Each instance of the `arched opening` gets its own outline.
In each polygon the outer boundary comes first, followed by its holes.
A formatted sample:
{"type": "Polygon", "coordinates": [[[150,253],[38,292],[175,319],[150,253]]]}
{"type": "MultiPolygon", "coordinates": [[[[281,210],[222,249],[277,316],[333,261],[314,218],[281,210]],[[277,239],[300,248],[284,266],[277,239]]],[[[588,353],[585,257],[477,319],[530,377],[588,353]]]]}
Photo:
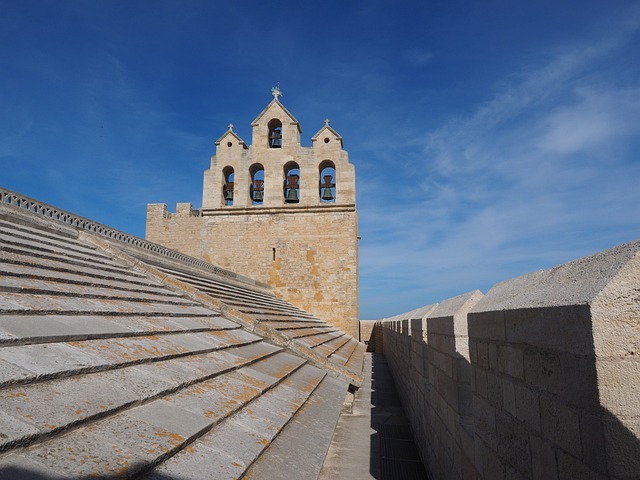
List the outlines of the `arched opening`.
{"type": "Polygon", "coordinates": [[[268,136],[269,148],[282,148],[282,124],[280,120],[276,119],[269,120],[268,127],[269,134],[268,136]]]}
{"type": "Polygon", "coordinates": [[[299,165],[295,162],[288,162],[284,167],[284,175],[285,177],[283,191],[284,199],[286,203],[299,203],[300,197],[300,172],[299,165]]]}
{"type": "Polygon", "coordinates": [[[224,184],[223,185],[223,199],[224,205],[229,206],[233,205],[234,193],[234,168],[228,166],[223,169],[224,184]]]}
{"type": "Polygon", "coordinates": [[[334,163],[328,160],[324,160],[319,167],[319,194],[321,203],[333,203],[336,199],[336,172],[334,163]]]}
{"type": "Polygon", "coordinates": [[[262,204],[264,200],[264,166],[258,163],[251,166],[249,171],[251,179],[250,191],[250,200],[253,205],[262,204]]]}

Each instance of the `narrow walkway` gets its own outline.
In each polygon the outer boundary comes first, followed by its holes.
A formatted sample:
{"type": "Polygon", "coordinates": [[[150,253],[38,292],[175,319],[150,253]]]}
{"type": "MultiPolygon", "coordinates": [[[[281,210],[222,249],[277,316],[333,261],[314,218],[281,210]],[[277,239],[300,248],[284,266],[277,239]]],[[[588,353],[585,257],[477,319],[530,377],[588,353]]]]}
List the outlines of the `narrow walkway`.
{"type": "Polygon", "coordinates": [[[339,478],[346,478],[352,480],[368,479],[387,480],[422,480],[428,478],[412,436],[408,422],[397,395],[394,383],[385,358],[381,353],[367,353],[365,358],[363,386],[357,392],[352,414],[343,413],[339,421],[320,476],[320,480],[333,480],[339,478]]]}

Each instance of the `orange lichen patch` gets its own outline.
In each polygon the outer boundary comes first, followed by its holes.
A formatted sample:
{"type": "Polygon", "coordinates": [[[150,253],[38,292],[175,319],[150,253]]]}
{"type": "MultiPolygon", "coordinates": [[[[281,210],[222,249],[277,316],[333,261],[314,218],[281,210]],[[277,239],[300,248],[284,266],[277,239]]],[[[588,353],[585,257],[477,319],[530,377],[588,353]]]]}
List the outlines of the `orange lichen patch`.
{"type": "Polygon", "coordinates": [[[242,465],[236,462],[232,462],[232,466],[240,468],[242,467],[242,465]]]}
{"type": "Polygon", "coordinates": [[[183,398],[188,396],[205,394],[211,391],[217,390],[219,387],[219,385],[214,385],[212,381],[206,381],[201,383],[193,385],[181,392],[178,396],[183,398]]]}
{"type": "Polygon", "coordinates": [[[161,431],[156,433],[156,436],[163,438],[169,438],[172,445],[177,446],[181,445],[185,440],[185,439],[186,438],[179,434],[171,432],[165,431],[161,431]]]}
{"type": "Polygon", "coordinates": [[[252,386],[257,388],[261,390],[268,388],[271,384],[259,379],[247,375],[242,373],[238,374],[243,384],[252,386]]]}
{"type": "Polygon", "coordinates": [[[258,441],[260,442],[259,443],[265,446],[268,446],[270,442],[268,439],[262,439],[258,441]]]}
{"type": "Polygon", "coordinates": [[[45,428],[46,426],[49,430],[53,430],[57,428],[57,426],[52,424],[45,424],[45,428]]]}
{"type": "Polygon", "coordinates": [[[231,344],[238,343],[237,332],[236,330],[219,330],[212,332],[206,332],[211,336],[218,340],[224,341],[231,344]]]}
{"type": "Polygon", "coordinates": [[[83,410],[81,409],[77,409],[73,412],[77,415],[78,415],[82,414],[83,410]]]}
{"type": "Polygon", "coordinates": [[[215,412],[211,410],[206,410],[202,413],[208,418],[214,418],[214,419],[219,417],[219,415],[215,412]]]}
{"type": "Polygon", "coordinates": [[[5,395],[8,398],[28,398],[26,393],[23,392],[25,391],[22,391],[18,392],[11,392],[5,395]]]}
{"type": "Polygon", "coordinates": [[[320,380],[319,378],[312,378],[307,381],[301,388],[301,390],[305,393],[309,393],[313,391],[316,387],[318,384],[320,380]]]}
{"type": "Polygon", "coordinates": [[[233,400],[242,404],[248,403],[250,401],[261,393],[261,391],[254,388],[245,388],[241,390],[236,390],[228,392],[225,392],[230,400],[233,400]]]}
{"type": "Polygon", "coordinates": [[[29,419],[33,419],[33,415],[31,414],[23,414],[22,416],[25,418],[29,419]]]}

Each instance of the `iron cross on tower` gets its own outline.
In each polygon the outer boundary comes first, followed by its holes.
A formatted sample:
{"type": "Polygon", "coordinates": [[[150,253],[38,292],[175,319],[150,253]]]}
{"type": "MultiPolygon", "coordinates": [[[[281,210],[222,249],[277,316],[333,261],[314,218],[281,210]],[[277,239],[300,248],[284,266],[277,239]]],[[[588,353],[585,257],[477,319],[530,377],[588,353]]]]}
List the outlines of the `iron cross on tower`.
{"type": "Polygon", "coordinates": [[[276,85],[278,86],[272,87],[271,92],[275,99],[276,97],[276,99],[281,96],[282,96],[282,93],[280,89],[279,83],[276,85]]]}

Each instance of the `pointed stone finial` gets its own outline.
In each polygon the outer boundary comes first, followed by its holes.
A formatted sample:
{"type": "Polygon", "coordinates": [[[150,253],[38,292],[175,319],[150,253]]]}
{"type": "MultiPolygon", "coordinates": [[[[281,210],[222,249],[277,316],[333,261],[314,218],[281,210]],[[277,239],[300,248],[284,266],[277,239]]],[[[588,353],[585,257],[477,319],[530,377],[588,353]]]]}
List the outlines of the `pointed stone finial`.
{"type": "Polygon", "coordinates": [[[272,87],[271,92],[275,99],[278,99],[278,97],[282,96],[282,93],[280,89],[279,83],[276,85],[278,86],[272,87]]]}
{"type": "Polygon", "coordinates": [[[330,121],[327,117],[324,121],[325,122],[325,126],[329,126],[330,121]]]}
{"type": "Polygon", "coordinates": [[[233,131],[234,125],[231,123],[228,125],[229,131],[233,131]]]}

